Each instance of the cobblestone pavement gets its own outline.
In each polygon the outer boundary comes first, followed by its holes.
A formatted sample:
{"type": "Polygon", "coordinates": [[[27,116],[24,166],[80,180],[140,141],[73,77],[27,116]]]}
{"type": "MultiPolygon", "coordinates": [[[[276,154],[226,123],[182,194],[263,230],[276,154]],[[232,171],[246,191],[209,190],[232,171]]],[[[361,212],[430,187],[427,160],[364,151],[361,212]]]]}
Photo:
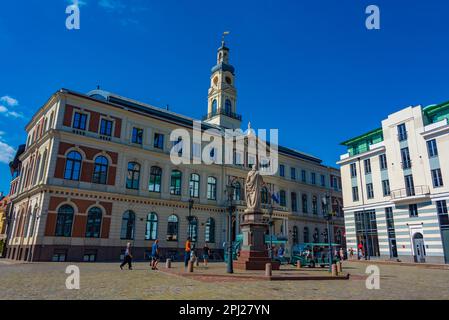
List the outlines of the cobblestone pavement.
{"type": "MultiPolygon", "coordinates": [[[[68,275],[64,272],[69,263],[39,263],[19,264],[0,260],[0,299],[240,299],[389,299],[449,299],[449,270],[439,270],[389,265],[380,265],[380,290],[368,290],[365,285],[366,273],[366,265],[358,263],[345,262],[344,271],[351,274],[351,280],[333,281],[275,281],[247,280],[231,281],[217,277],[215,281],[210,279],[204,281],[200,278],[189,278],[162,271],[163,265],[160,265],[161,271],[151,271],[146,263],[135,263],[134,270],[120,270],[117,263],[77,263],[80,269],[80,290],[68,290],[65,286],[65,281],[68,275]]],[[[224,262],[209,265],[207,270],[202,267],[196,268],[195,273],[213,273],[224,274],[225,266],[224,262]]],[[[326,271],[305,269],[297,272],[322,274],[326,271]]],[[[179,269],[183,268],[176,262],[174,267],[179,269]]]]}

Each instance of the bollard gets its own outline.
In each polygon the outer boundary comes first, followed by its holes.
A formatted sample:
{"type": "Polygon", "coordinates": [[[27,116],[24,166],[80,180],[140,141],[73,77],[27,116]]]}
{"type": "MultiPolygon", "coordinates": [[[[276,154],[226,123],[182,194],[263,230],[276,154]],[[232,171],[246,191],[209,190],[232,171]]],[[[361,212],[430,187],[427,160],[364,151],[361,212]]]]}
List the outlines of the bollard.
{"type": "Polygon", "coordinates": [[[189,260],[187,270],[189,272],[193,272],[193,264],[192,260],[189,260]]]}
{"type": "Polygon", "coordinates": [[[342,263],[340,260],[337,264],[337,271],[338,273],[342,273],[343,269],[342,271],[342,263]]]}
{"type": "Polygon", "coordinates": [[[265,276],[269,277],[272,276],[272,267],[271,263],[266,263],[265,268],[265,276]]]}
{"type": "Polygon", "coordinates": [[[296,263],[296,267],[297,269],[301,269],[301,263],[299,259],[296,263]]]}
{"type": "Polygon", "coordinates": [[[337,276],[337,268],[336,264],[332,264],[332,276],[337,276]]]}
{"type": "Polygon", "coordinates": [[[166,269],[167,269],[171,268],[171,259],[166,259],[166,269]]]}

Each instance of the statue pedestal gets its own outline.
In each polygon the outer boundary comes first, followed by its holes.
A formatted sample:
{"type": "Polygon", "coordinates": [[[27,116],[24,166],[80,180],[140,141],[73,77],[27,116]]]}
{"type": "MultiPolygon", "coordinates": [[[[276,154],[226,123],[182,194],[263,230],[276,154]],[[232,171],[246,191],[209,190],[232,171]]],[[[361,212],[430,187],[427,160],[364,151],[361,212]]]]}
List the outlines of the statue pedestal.
{"type": "MultiPolygon", "coordinates": [[[[265,234],[268,227],[267,223],[263,222],[263,213],[259,212],[253,212],[246,210],[244,216],[244,220],[241,224],[241,228],[243,236],[243,241],[241,250],[237,261],[234,261],[234,268],[242,270],[265,270],[266,263],[270,263],[270,259],[265,242],[265,234]]],[[[279,270],[280,265],[279,262],[272,262],[272,270],[279,270]]]]}

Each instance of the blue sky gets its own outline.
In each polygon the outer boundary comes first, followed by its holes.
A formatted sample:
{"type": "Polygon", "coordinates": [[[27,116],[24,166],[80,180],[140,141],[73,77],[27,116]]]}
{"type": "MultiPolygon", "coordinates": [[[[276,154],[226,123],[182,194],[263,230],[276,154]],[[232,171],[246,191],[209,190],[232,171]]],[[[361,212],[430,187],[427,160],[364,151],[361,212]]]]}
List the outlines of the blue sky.
{"type": "Polygon", "coordinates": [[[64,87],[83,92],[93,89],[98,84],[104,89],[158,106],[169,104],[172,111],[199,118],[206,113],[206,100],[210,74],[222,31],[229,30],[228,46],[231,50],[231,61],[236,69],[236,84],[238,91],[238,112],[243,115],[244,127],[249,120],[255,128],[279,128],[280,144],[318,156],[332,166],[345,149],[338,144],[343,140],[376,128],[389,113],[409,105],[438,103],[449,100],[449,46],[448,1],[414,1],[408,0],[298,1],[231,0],[225,1],[176,0],[80,0],[81,29],[68,31],[65,27],[67,0],[31,0],[26,1],[2,1],[0,5],[0,94],[0,133],[0,191],[8,192],[10,175],[7,162],[18,144],[25,142],[24,126],[37,109],[59,88],[64,87]],[[381,29],[368,31],[365,27],[365,8],[372,3],[378,5],[381,12],[381,29]]]}

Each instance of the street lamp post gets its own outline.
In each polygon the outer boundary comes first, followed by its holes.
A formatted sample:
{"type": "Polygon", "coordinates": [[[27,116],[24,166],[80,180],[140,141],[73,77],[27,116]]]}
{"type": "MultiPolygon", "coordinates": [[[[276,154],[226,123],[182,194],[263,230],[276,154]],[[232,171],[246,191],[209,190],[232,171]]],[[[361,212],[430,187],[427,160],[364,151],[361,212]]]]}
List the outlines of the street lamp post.
{"type": "Polygon", "coordinates": [[[229,206],[228,207],[229,211],[228,224],[228,250],[227,269],[227,273],[233,273],[233,260],[232,239],[232,219],[234,208],[232,201],[234,196],[235,187],[232,183],[226,186],[226,190],[228,197],[229,206]]]}
{"type": "Polygon", "coordinates": [[[323,203],[325,206],[325,211],[326,215],[325,216],[327,224],[327,233],[329,248],[329,255],[328,253],[329,261],[329,272],[332,272],[333,256],[333,251],[331,237],[331,228],[330,228],[332,216],[331,212],[329,210],[329,199],[330,197],[327,193],[323,199],[323,203]]]}
{"type": "Polygon", "coordinates": [[[272,231],[273,225],[273,221],[272,217],[273,213],[273,207],[271,203],[270,204],[268,208],[269,218],[269,223],[270,241],[270,246],[269,250],[270,260],[273,260],[273,245],[272,241],[273,229],[272,231]]]}
{"type": "Polygon", "coordinates": [[[190,239],[191,242],[192,240],[192,230],[191,223],[192,219],[191,212],[193,207],[194,201],[191,197],[188,201],[188,204],[189,214],[187,218],[188,222],[188,235],[190,239]]]}

